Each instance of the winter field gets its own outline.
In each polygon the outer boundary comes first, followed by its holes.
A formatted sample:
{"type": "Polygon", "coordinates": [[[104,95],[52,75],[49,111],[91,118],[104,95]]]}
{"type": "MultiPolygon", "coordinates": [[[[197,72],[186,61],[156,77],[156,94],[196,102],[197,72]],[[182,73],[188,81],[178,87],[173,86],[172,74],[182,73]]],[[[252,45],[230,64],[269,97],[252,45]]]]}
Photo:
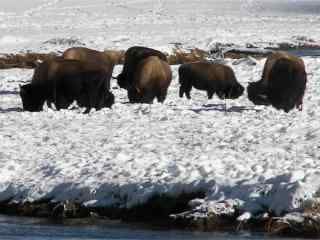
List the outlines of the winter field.
{"type": "MultiPolygon", "coordinates": [[[[173,80],[165,103],[149,105],[129,104],[125,91],[118,88],[116,82],[112,82],[112,90],[116,97],[116,104],[111,108],[83,115],[80,109],[57,111],[49,109],[39,113],[23,112],[19,92],[19,84],[28,83],[34,70],[14,69],[0,71],[0,201],[11,199],[16,202],[31,201],[48,198],[58,201],[72,200],[80,202],[87,206],[110,206],[131,207],[144,202],[157,193],[165,193],[175,196],[183,192],[206,191],[207,197],[194,203],[212,207],[217,201],[226,200],[236,202],[245,213],[272,212],[279,216],[285,212],[301,211],[304,200],[320,197],[320,112],[320,58],[304,57],[308,75],[308,83],[302,112],[294,110],[287,114],[269,107],[254,106],[247,98],[247,92],[237,100],[224,102],[215,97],[208,101],[204,92],[192,90],[192,100],[178,98],[178,66],[172,66],[173,80]]],[[[217,42],[239,44],[254,43],[258,45],[297,41],[297,36],[320,41],[320,3],[315,0],[252,1],[238,0],[183,1],[111,0],[25,0],[21,2],[2,0],[0,12],[0,53],[25,52],[29,51],[46,52],[63,50],[71,46],[81,45],[98,49],[123,49],[135,45],[144,45],[168,52],[176,45],[209,49],[217,42]]],[[[240,83],[246,87],[248,83],[260,79],[265,59],[254,61],[249,59],[235,60],[224,60],[233,68],[240,83]]],[[[120,73],[122,66],[116,66],[113,76],[120,73]]]]}

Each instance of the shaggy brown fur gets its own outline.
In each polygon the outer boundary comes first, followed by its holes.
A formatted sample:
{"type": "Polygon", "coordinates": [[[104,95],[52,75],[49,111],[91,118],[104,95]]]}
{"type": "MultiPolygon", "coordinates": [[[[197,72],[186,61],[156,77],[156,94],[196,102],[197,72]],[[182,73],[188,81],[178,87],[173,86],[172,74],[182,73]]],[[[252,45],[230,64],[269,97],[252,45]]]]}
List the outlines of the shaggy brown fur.
{"type": "Polygon", "coordinates": [[[273,53],[268,57],[263,70],[262,78],[259,82],[250,83],[248,86],[248,97],[254,104],[261,105],[271,105],[278,109],[282,109],[286,112],[288,112],[296,106],[300,110],[302,110],[303,98],[306,86],[307,77],[304,63],[302,59],[282,51],[278,51],[273,53]]]}
{"type": "Polygon", "coordinates": [[[169,64],[181,64],[194,62],[199,61],[204,61],[209,55],[209,53],[203,50],[196,48],[189,51],[177,48],[178,49],[173,49],[173,54],[172,54],[168,56],[168,60],[169,64]]]}
{"type": "Polygon", "coordinates": [[[91,62],[85,62],[74,60],[70,60],[59,58],[57,58],[52,60],[41,63],[35,70],[31,83],[23,86],[22,85],[20,93],[22,100],[24,109],[30,111],[38,111],[42,110],[43,104],[46,100],[50,108],[51,103],[55,103],[57,109],[66,108],[75,100],[78,102],[78,105],[87,107],[87,111],[94,107],[98,109],[103,107],[112,105],[114,96],[108,90],[108,85],[111,75],[106,73],[105,68],[91,62]]]}
{"type": "Polygon", "coordinates": [[[57,57],[57,54],[53,53],[42,54],[38,53],[24,53],[26,54],[20,53],[22,54],[0,54],[0,69],[17,68],[35,68],[37,65],[38,61],[46,61],[57,57]]]}
{"type": "Polygon", "coordinates": [[[128,89],[132,84],[134,80],[133,77],[135,74],[136,69],[139,63],[143,60],[151,56],[155,56],[159,57],[162,61],[167,61],[167,59],[166,55],[159,51],[150,48],[138,46],[135,46],[128,49],[125,54],[125,60],[122,72],[118,75],[117,80],[118,80],[118,84],[121,88],[128,89]]]}
{"type": "Polygon", "coordinates": [[[64,59],[70,59],[84,61],[90,61],[98,63],[108,64],[112,63],[114,65],[121,63],[123,60],[124,55],[124,51],[120,50],[104,50],[103,52],[83,47],[74,47],[68,49],[64,51],[63,55],[62,55],[64,59]]]}
{"type": "Polygon", "coordinates": [[[109,56],[113,63],[116,64],[123,64],[124,62],[125,51],[123,50],[104,50],[103,53],[108,56],[109,56]]]}
{"type": "Polygon", "coordinates": [[[152,103],[153,99],[156,97],[159,102],[163,102],[165,99],[167,94],[167,90],[171,82],[172,78],[172,73],[169,64],[165,61],[156,56],[151,56],[139,62],[136,68],[133,79],[134,79],[133,83],[128,90],[128,97],[131,102],[135,102],[152,103]]]}
{"type": "Polygon", "coordinates": [[[179,77],[180,87],[179,96],[182,98],[185,92],[187,98],[191,99],[190,92],[193,86],[197,89],[207,91],[208,98],[211,99],[214,93],[216,93],[220,99],[230,98],[233,99],[237,98],[242,95],[244,89],[237,81],[234,73],[232,69],[228,66],[221,64],[206,62],[196,62],[194,63],[184,64],[180,66],[179,71],[179,77]]]}
{"type": "MultiPolygon", "coordinates": [[[[107,74],[111,74],[110,77],[111,78],[114,66],[114,65],[119,63],[123,57],[125,51],[106,50],[102,52],[87,48],[83,47],[74,47],[68,49],[63,53],[62,57],[65,59],[77,60],[82,61],[88,61],[97,64],[101,65],[105,70],[107,74]]],[[[109,82],[108,89],[110,89],[110,84],[109,82]]]]}

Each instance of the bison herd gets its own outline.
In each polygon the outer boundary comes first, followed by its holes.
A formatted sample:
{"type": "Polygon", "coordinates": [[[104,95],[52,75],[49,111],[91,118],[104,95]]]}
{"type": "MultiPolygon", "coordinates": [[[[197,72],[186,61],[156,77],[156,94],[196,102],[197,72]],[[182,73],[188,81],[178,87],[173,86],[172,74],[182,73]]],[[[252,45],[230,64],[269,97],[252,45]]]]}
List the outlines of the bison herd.
{"type": "MultiPolygon", "coordinates": [[[[114,102],[114,96],[110,89],[110,82],[115,64],[119,62],[119,53],[112,51],[101,52],[81,47],[75,47],[65,51],[62,56],[37,64],[31,83],[19,87],[24,110],[31,111],[41,111],[45,102],[50,108],[53,102],[57,110],[69,107],[75,100],[80,107],[85,107],[87,114],[92,107],[98,110],[105,107],[111,107],[114,102]]],[[[281,51],[271,53],[265,64],[261,80],[249,84],[247,90],[249,100],[258,105],[271,105],[277,109],[281,109],[288,112],[295,107],[302,109],[302,103],[307,81],[304,63],[302,59],[281,51]]],[[[116,77],[119,87],[126,89],[129,101],[133,103],[152,103],[155,97],[160,103],[165,100],[172,77],[172,73],[165,54],[159,51],[149,48],[137,46],[128,49],[125,53],[124,65],[121,73],[116,77]]],[[[215,94],[221,99],[235,99],[243,94],[244,88],[237,80],[233,70],[227,65],[203,61],[183,64],[178,69],[180,86],[179,93],[180,98],[185,95],[189,100],[192,87],[206,92],[209,99],[215,94]]]]}

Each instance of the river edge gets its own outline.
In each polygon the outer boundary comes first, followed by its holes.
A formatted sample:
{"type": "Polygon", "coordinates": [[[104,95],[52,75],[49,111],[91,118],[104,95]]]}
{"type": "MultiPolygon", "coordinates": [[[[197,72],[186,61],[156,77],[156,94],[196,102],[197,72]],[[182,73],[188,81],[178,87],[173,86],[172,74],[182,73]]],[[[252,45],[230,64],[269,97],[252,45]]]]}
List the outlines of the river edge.
{"type": "Polygon", "coordinates": [[[232,232],[247,231],[251,233],[256,232],[273,236],[286,237],[298,237],[307,238],[320,236],[320,204],[312,207],[301,212],[293,212],[284,214],[280,216],[273,216],[272,213],[265,213],[253,218],[244,218],[245,213],[235,208],[229,213],[216,214],[208,210],[206,212],[197,210],[190,207],[189,203],[192,199],[205,197],[203,192],[195,193],[183,193],[176,197],[169,196],[164,194],[152,197],[145,203],[128,209],[115,206],[109,207],[87,207],[80,203],[68,201],[64,202],[55,202],[48,199],[34,202],[26,202],[22,203],[7,201],[0,202],[0,214],[10,216],[39,218],[60,223],[69,222],[85,224],[91,224],[96,222],[119,221],[126,224],[141,224],[147,226],[180,230],[207,232],[232,232]]]}

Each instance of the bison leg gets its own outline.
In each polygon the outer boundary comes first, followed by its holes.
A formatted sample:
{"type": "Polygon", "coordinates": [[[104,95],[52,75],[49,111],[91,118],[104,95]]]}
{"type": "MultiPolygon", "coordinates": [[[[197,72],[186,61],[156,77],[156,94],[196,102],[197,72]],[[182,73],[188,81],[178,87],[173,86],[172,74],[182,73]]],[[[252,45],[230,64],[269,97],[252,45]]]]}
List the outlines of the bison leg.
{"type": "Polygon", "coordinates": [[[192,86],[193,85],[189,84],[182,83],[179,90],[179,96],[182,97],[183,97],[184,92],[185,93],[187,98],[190,99],[191,99],[190,94],[191,88],[192,90],[192,86]]]}
{"type": "Polygon", "coordinates": [[[140,102],[143,103],[149,103],[149,104],[153,103],[153,101],[156,96],[154,91],[152,90],[146,90],[144,91],[142,96],[140,96],[140,102]]]}
{"type": "Polygon", "coordinates": [[[128,89],[128,96],[129,102],[134,103],[142,102],[141,101],[141,99],[138,93],[135,88],[131,87],[132,88],[128,89]]]}
{"type": "Polygon", "coordinates": [[[96,95],[92,93],[88,92],[86,100],[84,104],[84,105],[86,108],[87,109],[83,112],[86,114],[89,113],[92,108],[97,106],[96,105],[95,103],[96,103],[95,99],[96,101],[96,95]]]}
{"type": "Polygon", "coordinates": [[[223,91],[218,91],[217,94],[220,99],[225,99],[226,97],[226,93],[223,91]]]}
{"type": "Polygon", "coordinates": [[[57,97],[55,101],[55,105],[57,110],[63,109],[67,109],[72,102],[72,101],[70,102],[64,95],[61,95],[57,96],[57,97]]]}
{"type": "Polygon", "coordinates": [[[105,95],[105,100],[104,98],[105,104],[104,102],[104,107],[108,107],[111,108],[111,107],[114,103],[115,102],[115,98],[112,92],[108,91],[107,92],[105,95]]]}
{"type": "Polygon", "coordinates": [[[48,108],[52,108],[52,106],[53,102],[51,100],[47,100],[46,103],[48,108]]]}
{"type": "Polygon", "coordinates": [[[99,108],[98,103],[99,103],[98,99],[98,95],[96,91],[93,91],[97,89],[91,89],[91,91],[89,91],[88,96],[88,104],[86,109],[84,113],[89,113],[92,108],[96,108],[98,110],[97,108],[99,108]]]}
{"type": "Polygon", "coordinates": [[[179,91],[179,97],[182,98],[184,94],[184,89],[181,85],[179,91]]]}
{"type": "Polygon", "coordinates": [[[159,102],[163,103],[166,98],[167,94],[167,91],[163,91],[165,92],[161,92],[158,96],[157,94],[157,98],[158,102],[159,102]]]}
{"type": "Polygon", "coordinates": [[[192,88],[192,85],[186,85],[188,86],[183,86],[185,87],[181,86],[182,87],[184,88],[184,92],[187,98],[187,99],[191,99],[190,93],[192,88]]]}
{"type": "Polygon", "coordinates": [[[208,99],[212,99],[214,92],[215,91],[212,91],[208,90],[207,93],[208,99]]]}
{"type": "Polygon", "coordinates": [[[105,87],[99,89],[99,92],[97,96],[97,100],[95,106],[96,110],[100,110],[102,108],[107,107],[111,107],[111,106],[114,102],[114,96],[108,89],[107,91],[105,87]]]}
{"type": "Polygon", "coordinates": [[[190,90],[185,92],[187,99],[191,99],[190,93],[191,89],[190,90]]]}

